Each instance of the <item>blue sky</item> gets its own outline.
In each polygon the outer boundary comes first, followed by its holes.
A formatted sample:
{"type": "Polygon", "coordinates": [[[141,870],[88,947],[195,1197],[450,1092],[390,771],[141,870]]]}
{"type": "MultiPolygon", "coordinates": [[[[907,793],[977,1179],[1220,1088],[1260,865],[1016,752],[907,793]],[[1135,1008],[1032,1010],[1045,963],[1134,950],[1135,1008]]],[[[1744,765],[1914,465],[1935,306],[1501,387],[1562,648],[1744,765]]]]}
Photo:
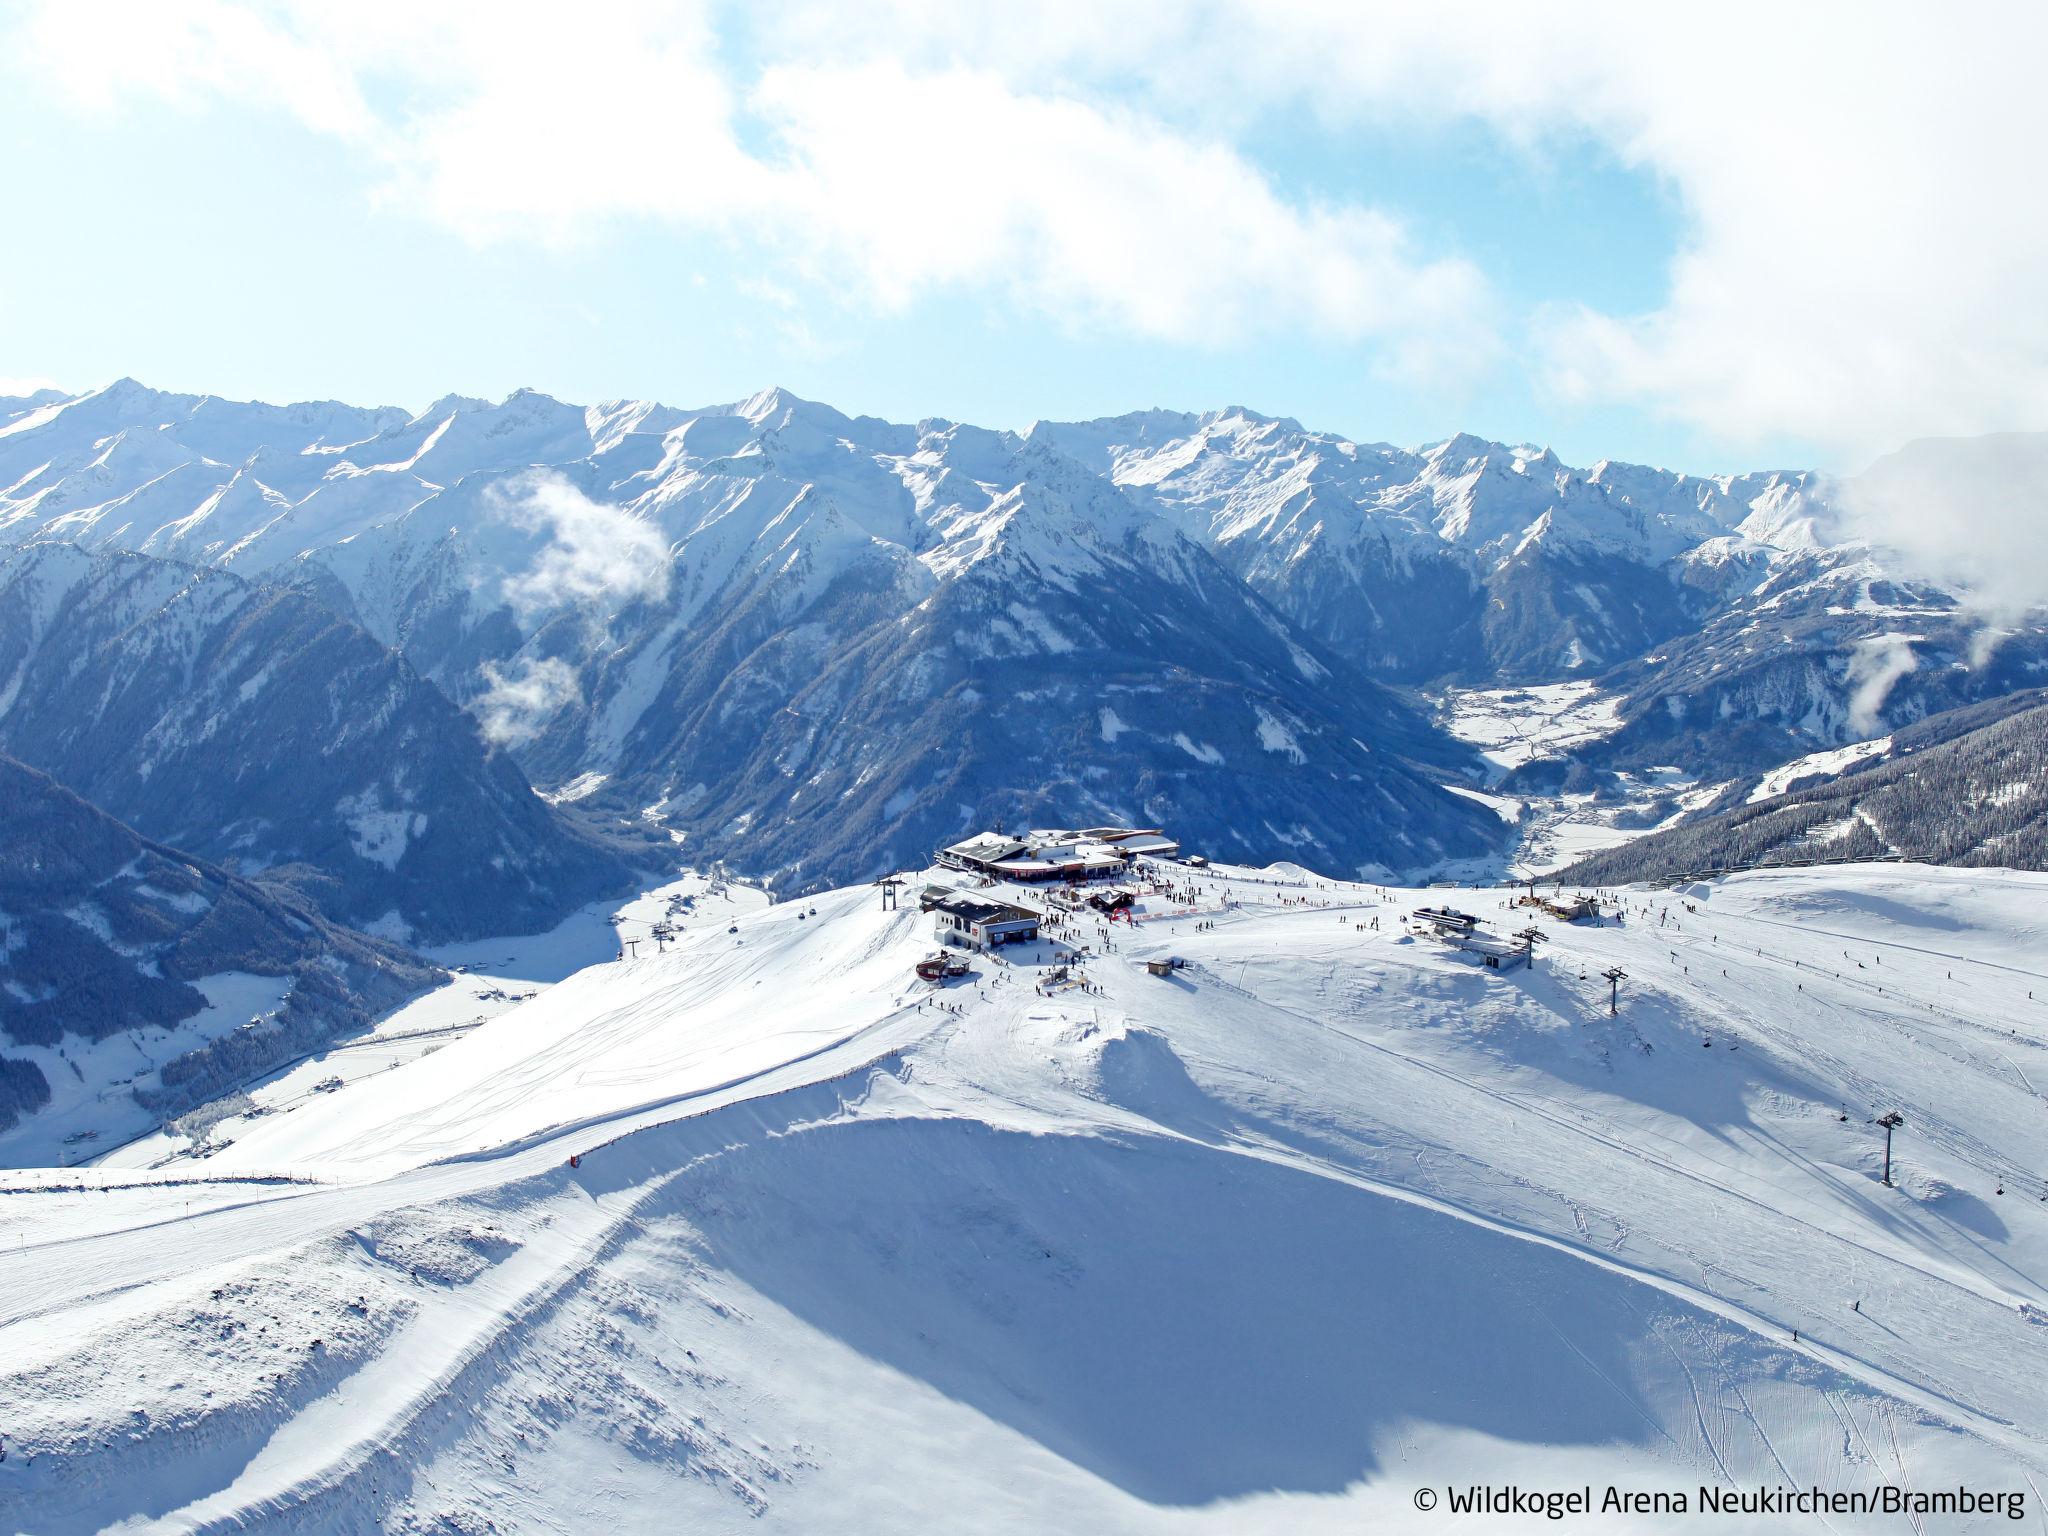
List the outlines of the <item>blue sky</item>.
{"type": "Polygon", "coordinates": [[[1873,294],[1832,297],[1821,273],[1862,230],[1857,210],[1814,201],[1814,163],[1776,172],[1768,139],[1721,148],[1710,112],[1663,121],[1654,77],[1635,90],[1627,38],[1594,63],[1517,62],[1496,11],[1380,36],[1289,39],[1310,57],[1347,60],[1332,80],[1302,89],[1300,57],[1212,46],[1218,7],[1105,68],[1095,6],[1071,14],[1072,53],[924,13],[843,36],[798,5],[789,28],[808,45],[765,49],[758,14],[689,6],[608,15],[589,38],[504,12],[489,38],[459,16],[423,39],[417,7],[364,10],[339,34],[332,10],[208,3],[146,12],[82,3],[10,6],[0,120],[13,234],[0,245],[0,376],[85,389],[126,373],[163,387],[275,399],[325,396],[419,407],[444,391],[496,396],[526,384],[575,401],[642,395],[693,406],[778,383],[855,412],[1021,426],[1035,418],[1242,404],[1362,438],[1414,443],[1461,431],[1550,445],[1575,463],[1616,456],[1703,471],[1810,462],[1845,467],[1914,433],[2039,425],[2038,334],[1991,335],[1996,295],[1979,295],[1927,336],[1889,335],[1875,364],[1848,356],[1939,259],[1903,259],[1873,294]],[[2006,350],[1951,387],[1932,371],[1974,324],[2006,350]]]}

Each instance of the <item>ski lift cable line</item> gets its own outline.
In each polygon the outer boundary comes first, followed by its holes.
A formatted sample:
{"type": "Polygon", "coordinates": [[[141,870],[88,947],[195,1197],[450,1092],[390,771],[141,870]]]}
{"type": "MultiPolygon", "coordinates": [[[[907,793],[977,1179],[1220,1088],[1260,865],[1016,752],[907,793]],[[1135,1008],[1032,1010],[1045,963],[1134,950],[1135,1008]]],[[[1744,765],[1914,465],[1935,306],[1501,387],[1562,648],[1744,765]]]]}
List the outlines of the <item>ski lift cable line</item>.
{"type": "MultiPolygon", "coordinates": [[[[1734,1012],[1746,1031],[1764,1043],[1785,1052],[1804,1051],[1852,1097],[1872,1104],[1885,1099],[1890,1091],[1849,1061],[1818,1049],[1808,1037],[1789,1027],[1778,1025],[1736,1005],[1734,1012]]],[[[1922,1110],[1922,1139],[1941,1147],[1945,1152],[1989,1177],[2031,1182],[2038,1176],[2028,1166],[1944,1118],[1922,1110]]],[[[1916,1046],[1939,1050],[1912,1027],[1923,1016],[1915,1012],[1872,1015],[1872,1021],[1896,1030],[1916,1046]]],[[[1936,1014],[1937,1023],[1942,1018],[1988,1034],[1993,1042],[2005,1044],[2005,1037],[1967,1017],[1936,1014]]],[[[1779,957],[1766,954],[1765,958],[1788,964],[1779,957]]],[[[1798,973],[1808,978],[1815,974],[1802,969],[1798,973]]],[[[2019,1073],[2030,1096],[2034,1092],[2019,1073]]]]}
{"type": "Polygon", "coordinates": [[[1877,949],[1892,949],[1940,959],[1958,964],[1966,964],[2047,981],[2048,973],[1891,940],[1876,940],[1867,936],[1826,929],[1814,925],[1764,917],[1751,913],[1724,913],[1717,916],[1736,921],[1745,921],[1812,934],[1820,934],[1877,949]]]}
{"type": "MultiPolygon", "coordinates": [[[[1887,989],[1875,981],[1823,969],[1793,960],[1768,950],[1757,949],[1754,956],[1795,970],[1802,980],[1832,981],[1843,986],[1860,988],[1871,995],[1902,999],[1916,1004],[1926,1003],[1932,1013],[1953,1023],[1985,1035],[2001,1044],[2010,1043],[2011,1035],[1931,999],[1918,997],[1896,985],[1887,989]]],[[[1798,925],[1751,917],[1747,914],[1722,914],[1726,919],[1766,922],[1773,926],[1800,929],[1798,925]]],[[[1686,935],[1679,929],[1667,934],[1667,941],[1689,945],[1700,945],[1698,935],[1686,935]]],[[[1948,958],[1935,951],[1920,951],[1944,959],[1948,958]]],[[[2023,976],[2034,973],[2019,971],[2023,976]]],[[[1875,941],[1857,940],[1868,944],[1875,941]]],[[[1845,937],[1834,933],[1831,937],[1845,937]]]]}

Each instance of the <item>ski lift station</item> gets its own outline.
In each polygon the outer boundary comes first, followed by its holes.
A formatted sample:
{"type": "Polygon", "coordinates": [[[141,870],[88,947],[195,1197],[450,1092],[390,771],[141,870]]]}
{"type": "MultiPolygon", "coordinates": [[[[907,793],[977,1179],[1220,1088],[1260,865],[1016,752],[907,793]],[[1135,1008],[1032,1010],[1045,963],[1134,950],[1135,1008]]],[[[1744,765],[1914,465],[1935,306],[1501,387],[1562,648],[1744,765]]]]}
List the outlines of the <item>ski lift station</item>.
{"type": "Polygon", "coordinates": [[[1478,919],[1473,915],[1444,906],[1439,908],[1421,907],[1410,914],[1411,921],[1431,929],[1439,936],[1468,936],[1475,931],[1478,919]]]}
{"type": "Polygon", "coordinates": [[[1527,933],[1510,940],[1478,932],[1478,918],[1474,915],[1445,906],[1418,908],[1410,914],[1410,920],[1450,947],[1478,961],[1487,968],[1503,971],[1531,963],[1533,941],[1527,933]]]}
{"type": "Polygon", "coordinates": [[[1506,940],[1483,934],[1467,934],[1439,933],[1440,937],[1453,948],[1478,960],[1484,967],[1503,971],[1531,963],[1532,947],[1526,939],[1506,940]]]}
{"type": "Polygon", "coordinates": [[[941,941],[979,948],[1039,939],[1045,913],[1040,902],[1069,915],[1090,908],[1107,916],[1129,915],[1143,893],[1133,886],[1147,858],[1175,859],[1181,854],[1179,841],[1156,829],[1096,827],[1079,830],[1037,830],[1018,835],[986,831],[938,851],[917,895],[922,909],[933,914],[941,941]],[[1028,893],[1032,904],[1019,900],[1028,893]]]}
{"type": "Polygon", "coordinates": [[[1591,919],[1597,922],[1599,918],[1599,903],[1595,897],[1582,893],[1569,897],[1560,893],[1551,897],[1532,894],[1514,898],[1514,904],[1536,909],[1566,922],[1575,922],[1591,919]]]}
{"type": "Polygon", "coordinates": [[[1039,935],[1040,914],[1018,905],[951,893],[932,903],[938,935],[943,939],[979,948],[1035,940],[1039,935]]]}

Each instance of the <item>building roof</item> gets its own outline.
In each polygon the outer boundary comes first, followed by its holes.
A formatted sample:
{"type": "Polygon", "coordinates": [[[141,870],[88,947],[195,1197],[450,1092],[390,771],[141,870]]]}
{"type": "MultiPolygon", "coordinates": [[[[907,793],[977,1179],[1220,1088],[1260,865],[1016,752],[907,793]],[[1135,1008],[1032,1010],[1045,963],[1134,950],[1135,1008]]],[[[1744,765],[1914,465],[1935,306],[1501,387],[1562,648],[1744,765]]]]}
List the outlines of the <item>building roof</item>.
{"type": "Polygon", "coordinates": [[[1024,842],[996,833],[982,833],[946,848],[945,852],[962,858],[986,862],[1013,857],[1028,850],[1024,842]]]}
{"type": "Polygon", "coordinates": [[[1126,852],[1136,855],[1179,850],[1180,844],[1174,839],[1163,834],[1142,832],[1127,835],[1116,840],[1116,846],[1126,852]]]}
{"type": "Polygon", "coordinates": [[[964,895],[954,894],[937,901],[934,906],[975,924],[994,922],[1037,921],[1040,915],[1029,909],[1007,903],[986,900],[964,895]]]}
{"type": "Polygon", "coordinates": [[[1447,907],[1440,908],[1420,907],[1410,914],[1412,918],[1434,924],[1469,927],[1477,925],[1477,918],[1472,914],[1466,913],[1447,907]]]}
{"type": "Polygon", "coordinates": [[[1471,952],[1503,958],[1524,956],[1529,953],[1529,946],[1525,943],[1508,941],[1481,934],[1470,934],[1456,941],[1457,947],[1471,952]]]}
{"type": "Polygon", "coordinates": [[[998,872],[1031,875],[1080,868],[1112,869],[1122,867],[1122,860],[1105,850],[1069,849],[1047,849],[1032,857],[1000,860],[994,865],[998,872]]]}

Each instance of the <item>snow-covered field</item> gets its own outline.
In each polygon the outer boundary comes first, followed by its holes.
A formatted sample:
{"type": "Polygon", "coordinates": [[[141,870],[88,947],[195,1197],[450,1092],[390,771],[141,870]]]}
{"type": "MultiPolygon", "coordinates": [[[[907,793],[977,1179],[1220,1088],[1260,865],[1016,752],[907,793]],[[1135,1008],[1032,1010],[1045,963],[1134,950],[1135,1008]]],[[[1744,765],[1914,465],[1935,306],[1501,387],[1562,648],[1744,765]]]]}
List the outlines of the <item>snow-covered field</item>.
{"type": "Polygon", "coordinates": [[[1618,697],[1601,694],[1590,680],[1500,689],[1451,689],[1438,701],[1441,723],[1457,738],[1477,746],[1484,757],[1503,773],[1539,757],[1562,754],[1573,746],[1600,739],[1619,728],[1618,697]]]}
{"type": "MultiPolygon", "coordinates": [[[[1880,865],[1745,876],[1674,892],[1624,893],[1625,921],[1545,928],[1537,967],[1499,974],[1404,929],[1403,911],[1447,899],[1504,931],[1525,926],[1500,890],[1388,892],[1288,870],[1179,872],[1132,926],[1079,922],[1062,937],[1091,951],[1061,980],[1053,942],[992,959],[943,990],[913,980],[932,920],[860,888],[684,924],[678,940],[582,970],[421,1057],[252,1122],[203,1164],[0,1175],[0,1528],[34,1530],[752,1531],[1561,1529],[1559,1522],[1417,1514],[1417,1490],[1511,1483],[1538,1489],[1972,1488],[2022,1494],[2035,1521],[2048,1468],[2048,877],[1880,865]],[[1889,1189],[1875,1112],[1904,1113],[1889,1189]],[[1624,968],[1618,1018],[1601,972],[1624,968]]],[[[1569,1529],[1996,1530],[2008,1519],[1574,1518],[1569,1529]]]]}
{"type": "Polygon", "coordinates": [[[1811,754],[1769,770],[1764,774],[1747,798],[1746,804],[1754,804],[1784,793],[1802,778],[1819,775],[1838,775],[1857,763],[1888,755],[1892,747],[1892,738],[1885,736],[1811,754]]]}
{"type": "MultiPolygon", "coordinates": [[[[1603,798],[1590,793],[1512,795],[1452,786],[1455,792],[1492,805],[1505,821],[1521,823],[1519,841],[1499,870],[1467,870],[1468,877],[1497,873],[1518,878],[1545,874],[1674,822],[1714,798],[1723,785],[1705,782],[1674,767],[1620,773],[1619,792],[1603,798]],[[1662,816],[1651,807],[1670,807],[1662,816]]],[[[1438,724],[1453,736],[1474,746],[1490,766],[1491,782],[1538,758],[1568,756],[1572,748],[1603,738],[1620,728],[1618,696],[1601,693],[1590,680],[1504,689],[1452,689],[1433,701],[1438,724]]],[[[1816,760],[1800,771],[1822,771],[1829,765],[1816,760]]]]}

